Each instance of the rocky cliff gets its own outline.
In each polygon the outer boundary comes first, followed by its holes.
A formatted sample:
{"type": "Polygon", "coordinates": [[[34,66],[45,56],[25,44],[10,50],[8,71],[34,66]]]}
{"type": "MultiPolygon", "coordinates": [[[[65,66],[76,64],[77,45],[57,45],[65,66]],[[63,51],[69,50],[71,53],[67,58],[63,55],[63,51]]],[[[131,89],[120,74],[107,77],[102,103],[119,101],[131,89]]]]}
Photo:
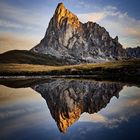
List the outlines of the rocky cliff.
{"type": "Polygon", "coordinates": [[[39,53],[48,54],[55,56],[58,58],[62,58],[62,59],[70,61],[72,64],[84,62],[97,62],[110,60],[121,59],[127,56],[125,49],[121,45],[118,40],[118,37],[112,38],[109,34],[104,27],[102,27],[96,23],[90,22],[84,23],[84,24],[79,21],[78,17],[68,10],[65,7],[63,3],[59,3],[52,18],[51,19],[45,35],[44,37],[38,45],[31,49],[31,51],[39,53]]]}
{"type": "Polygon", "coordinates": [[[85,112],[92,114],[99,111],[100,110],[105,107],[110,101],[113,96],[119,97],[119,93],[120,91],[123,87],[123,85],[118,83],[104,82],[99,82],[83,80],[70,80],[59,79],[55,80],[52,80],[46,83],[33,86],[31,87],[35,90],[41,94],[42,96],[46,101],[50,110],[50,112],[52,116],[55,120],[60,131],[62,132],[66,132],[67,128],[80,118],[80,115],[85,112]]]}

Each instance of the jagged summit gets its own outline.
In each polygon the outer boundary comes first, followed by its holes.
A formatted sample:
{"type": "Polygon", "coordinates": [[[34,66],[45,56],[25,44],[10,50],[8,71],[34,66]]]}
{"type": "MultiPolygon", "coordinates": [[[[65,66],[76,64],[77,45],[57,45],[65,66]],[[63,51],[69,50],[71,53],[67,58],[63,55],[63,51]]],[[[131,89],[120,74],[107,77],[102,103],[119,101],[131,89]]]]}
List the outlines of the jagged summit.
{"type": "Polygon", "coordinates": [[[67,10],[64,5],[63,3],[58,3],[57,7],[54,14],[57,15],[61,12],[63,11],[61,10],[67,10]]]}
{"type": "Polygon", "coordinates": [[[53,17],[55,20],[52,20],[60,26],[63,26],[64,24],[68,24],[72,26],[74,28],[79,28],[79,26],[80,26],[78,17],[67,9],[65,7],[63,3],[59,3],[56,9],[53,17]]]}
{"type": "Polygon", "coordinates": [[[127,57],[127,52],[119,42],[119,41],[118,37],[114,38],[111,37],[104,27],[101,27],[99,24],[91,22],[83,23],[79,21],[78,17],[67,9],[65,7],[63,3],[59,3],[55,11],[53,16],[50,21],[45,36],[38,45],[31,49],[31,51],[39,53],[48,54],[55,56],[55,57],[63,59],[64,61],[67,60],[72,63],[69,64],[77,64],[82,63],[97,62],[113,60],[125,58],[127,57]]]}
{"type": "Polygon", "coordinates": [[[61,3],[58,3],[56,10],[60,8],[65,8],[66,9],[63,3],[64,2],[59,2],[61,3]]]}

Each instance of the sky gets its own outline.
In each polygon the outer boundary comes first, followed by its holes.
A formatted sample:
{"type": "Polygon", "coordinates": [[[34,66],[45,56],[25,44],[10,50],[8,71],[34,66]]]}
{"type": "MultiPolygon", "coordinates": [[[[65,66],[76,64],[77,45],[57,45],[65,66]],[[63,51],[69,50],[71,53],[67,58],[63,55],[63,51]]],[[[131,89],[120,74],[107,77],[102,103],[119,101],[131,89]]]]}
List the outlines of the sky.
{"type": "Polygon", "coordinates": [[[102,26],[105,27],[112,37],[119,36],[119,41],[123,46],[124,48],[131,47],[135,47],[140,46],[140,10],[139,12],[140,1],[138,0],[80,0],[24,0],[0,0],[0,53],[7,52],[5,51],[16,49],[24,50],[28,50],[37,45],[44,36],[49,23],[50,19],[53,15],[57,5],[59,2],[63,2],[66,8],[77,15],[80,21],[84,23],[88,21],[92,21],[97,23],[102,26]]]}

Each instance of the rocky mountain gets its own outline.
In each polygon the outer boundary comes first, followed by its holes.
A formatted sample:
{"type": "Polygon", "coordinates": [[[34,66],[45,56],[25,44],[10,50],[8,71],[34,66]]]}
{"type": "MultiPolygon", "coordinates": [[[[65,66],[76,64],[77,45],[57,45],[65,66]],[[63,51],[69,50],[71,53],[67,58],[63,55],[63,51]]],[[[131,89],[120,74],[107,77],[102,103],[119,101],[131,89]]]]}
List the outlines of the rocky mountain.
{"type": "Polygon", "coordinates": [[[57,57],[57,58],[61,58],[65,60],[70,60],[71,63],[92,62],[97,62],[111,60],[121,59],[125,57],[127,57],[127,55],[126,51],[119,42],[117,36],[114,38],[111,37],[104,27],[102,27],[96,23],[91,22],[83,23],[79,21],[78,17],[68,10],[65,7],[63,3],[59,3],[52,18],[51,19],[45,35],[44,37],[38,45],[31,49],[32,52],[34,52],[46,54],[50,54],[57,57]]]}
{"type": "Polygon", "coordinates": [[[46,101],[48,105],[50,112],[52,116],[56,122],[58,127],[61,132],[66,132],[67,128],[70,126],[79,119],[81,114],[85,112],[92,114],[106,107],[106,106],[110,101],[113,96],[119,97],[119,93],[123,87],[123,84],[118,83],[104,82],[91,81],[83,80],[74,80],[58,79],[54,79],[47,82],[45,83],[32,86],[33,89],[41,94],[41,95],[46,101]]]}

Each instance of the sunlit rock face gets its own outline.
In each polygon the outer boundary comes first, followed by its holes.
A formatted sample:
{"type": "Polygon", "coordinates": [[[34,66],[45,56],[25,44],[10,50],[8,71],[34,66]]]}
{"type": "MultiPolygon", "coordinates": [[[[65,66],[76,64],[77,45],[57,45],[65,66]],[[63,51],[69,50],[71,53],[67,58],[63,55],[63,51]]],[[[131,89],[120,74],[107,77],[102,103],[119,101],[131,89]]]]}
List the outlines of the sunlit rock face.
{"type": "Polygon", "coordinates": [[[123,86],[123,85],[118,83],[102,82],[88,81],[74,80],[70,80],[56,79],[58,80],[53,80],[47,83],[37,85],[32,87],[35,90],[41,94],[42,96],[46,101],[50,110],[50,112],[52,116],[55,120],[60,131],[62,132],[66,132],[67,128],[80,118],[80,116],[83,112],[87,112],[91,114],[97,112],[106,106],[110,101],[113,96],[119,97],[119,93],[123,86]]]}
{"type": "Polygon", "coordinates": [[[96,62],[112,60],[116,59],[120,59],[127,56],[126,53],[125,48],[124,50],[122,46],[118,41],[118,37],[117,37],[113,39],[109,34],[104,27],[102,27],[96,23],[90,22],[85,23],[81,23],[78,18],[78,17],[68,10],[67,10],[63,4],[64,3],[60,3],[57,7],[53,16],[51,19],[45,35],[44,37],[38,45],[34,47],[31,51],[40,53],[49,54],[56,56],[56,57],[65,59],[70,60],[70,64],[75,64],[85,62],[96,62]]]}

